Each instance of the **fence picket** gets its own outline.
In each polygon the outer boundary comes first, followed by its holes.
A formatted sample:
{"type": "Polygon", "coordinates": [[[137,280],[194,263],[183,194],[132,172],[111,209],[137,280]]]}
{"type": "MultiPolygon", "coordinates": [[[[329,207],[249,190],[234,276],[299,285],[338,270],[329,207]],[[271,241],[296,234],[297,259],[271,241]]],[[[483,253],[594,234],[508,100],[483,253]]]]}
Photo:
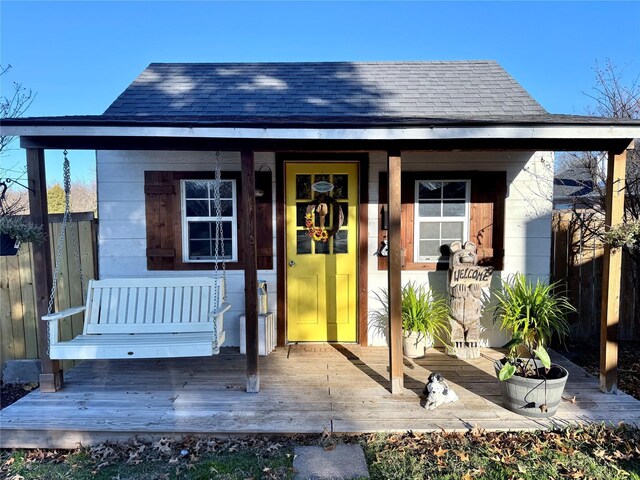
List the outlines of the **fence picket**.
{"type": "MultiPolygon", "coordinates": [[[[600,337],[602,265],[603,246],[594,238],[581,229],[577,223],[572,221],[573,212],[556,212],[553,217],[552,228],[552,279],[563,283],[573,304],[579,311],[572,319],[572,338],[578,340],[587,340],[600,337]]],[[[627,255],[623,255],[619,334],[620,340],[640,340],[640,312],[636,310],[636,299],[639,293],[635,292],[631,272],[631,263],[627,255]]]]}

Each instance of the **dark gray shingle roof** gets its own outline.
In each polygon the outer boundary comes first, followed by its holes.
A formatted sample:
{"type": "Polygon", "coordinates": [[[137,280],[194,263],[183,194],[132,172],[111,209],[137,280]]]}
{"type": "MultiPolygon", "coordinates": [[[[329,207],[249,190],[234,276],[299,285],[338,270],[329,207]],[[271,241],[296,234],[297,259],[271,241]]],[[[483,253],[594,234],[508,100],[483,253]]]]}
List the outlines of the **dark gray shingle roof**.
{"type": "Polygon", "coordinates": [[[246,63],[150,64],[140,75],[113,103],[105,112],[106,116],[229,117],[269,117],[292,118],[344,117],[387,118],[464,118],[511,117],[546,115],[546,111],[495,61],[453,61],[449,62],[343,62],[309,63],[246,63]]]}

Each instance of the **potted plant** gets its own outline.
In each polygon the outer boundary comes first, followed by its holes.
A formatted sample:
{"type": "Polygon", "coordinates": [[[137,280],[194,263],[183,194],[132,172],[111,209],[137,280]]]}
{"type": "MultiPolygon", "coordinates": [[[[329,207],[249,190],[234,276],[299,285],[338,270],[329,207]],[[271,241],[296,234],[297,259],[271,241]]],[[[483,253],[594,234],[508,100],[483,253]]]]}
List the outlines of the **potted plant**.
{"type": "Polygon", "coordinates": [[[554,337],[563,343],[569,333],[568,315],[576,311],[567,297],[557,292],[559,288],[558,282],[550,284],[538,280],[535,284],[527,279],[524,274],[517,274],[502,282],[501,289],[493,290],[498,303],[494,308],[494,320],[499,323],[500,330],[510,334],[512,339],[504,346],[509,349],[508,354],[494,365],[500,386],[505,407],[517,413],[531,417],[549,417],[556,413],[568,376],[567,370],[558,365],[552,364],[546,348],[554,337]]]}
{"type": "MultiPolygon", "coordinates": [[[[404,355],[413,358],[424,356],[426,349],[432,347],[435,339],[445,343],[444,336],[448,333],[449,325],[449,311],[446,300],[435,296],[433,291],[413,282],[409,282],[402,289],[401,300],[404,355]]],[[[389,308],[388,290],[383,289],[381,294],[375,293],[376,298],[383,306],[382,310],[372,312],[370,316],[370,322],[375,329],[388,338],[389,308]]]]}
{"type": "Polygon", "coordinates": [[[26,243],[30,242],[43,243],[45,236],[42,226],[33,224],[21,216],[4,215],[0,217],[0,255],[5,256],[16,255],[21,243],[26,243]]]}
{"type": "Polygon", "coordinates": [[[404,353],[407,357],[414,358],[425,356],[426,349],[432,347],[436,338],[445,344],[442,336],[449,331],[449,309],[445,298],[435,296],[431,288],[427,289],[422,285],[417,285],[413,282],[409,282],[402,289],[402,306],[403,340],[404,353]]]}

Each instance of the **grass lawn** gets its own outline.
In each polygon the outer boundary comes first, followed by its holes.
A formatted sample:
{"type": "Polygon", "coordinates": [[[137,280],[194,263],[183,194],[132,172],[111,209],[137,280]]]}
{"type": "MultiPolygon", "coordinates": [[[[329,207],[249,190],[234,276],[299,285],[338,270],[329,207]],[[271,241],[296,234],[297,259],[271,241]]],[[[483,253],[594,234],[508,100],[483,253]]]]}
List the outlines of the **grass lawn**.
{"type": "Polygon", "coordinates": [[[371,477],[375,479],[563,479],[623,479],[640,480],[640,432],[639,428],[591,426],[561,430],[514,433],[492,433],[473,429],[463,434],[434,433],[430,434],[379,434],[352,436],[330,436],[260,437],[225,439],[185,439],[178,441],[163,439],[153,442],[134,441],[124,444],[106,444],[69,451],[31,450],[0,451],[0,476],[11,479],[96,479],[100,480],[213,479],[293,479],[293,453],[295,445],[321,445],[330,450],[337,443],[359,443],[364,449],[371,477]]]}

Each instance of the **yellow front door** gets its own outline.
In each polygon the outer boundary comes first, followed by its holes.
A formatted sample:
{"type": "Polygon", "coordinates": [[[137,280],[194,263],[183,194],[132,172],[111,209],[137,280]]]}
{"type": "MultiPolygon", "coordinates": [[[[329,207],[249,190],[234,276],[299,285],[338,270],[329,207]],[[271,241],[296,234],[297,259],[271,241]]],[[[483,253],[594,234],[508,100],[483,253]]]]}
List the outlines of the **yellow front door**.
{"type": "Polygon", "coordinates": [[[286,178],[286,278],[287,326],[288,342],[304,341],[355,342],[357,338],[357,305],[358,169],[358,163],[301,163],[287,162],[285,166],[286,178]]]}

